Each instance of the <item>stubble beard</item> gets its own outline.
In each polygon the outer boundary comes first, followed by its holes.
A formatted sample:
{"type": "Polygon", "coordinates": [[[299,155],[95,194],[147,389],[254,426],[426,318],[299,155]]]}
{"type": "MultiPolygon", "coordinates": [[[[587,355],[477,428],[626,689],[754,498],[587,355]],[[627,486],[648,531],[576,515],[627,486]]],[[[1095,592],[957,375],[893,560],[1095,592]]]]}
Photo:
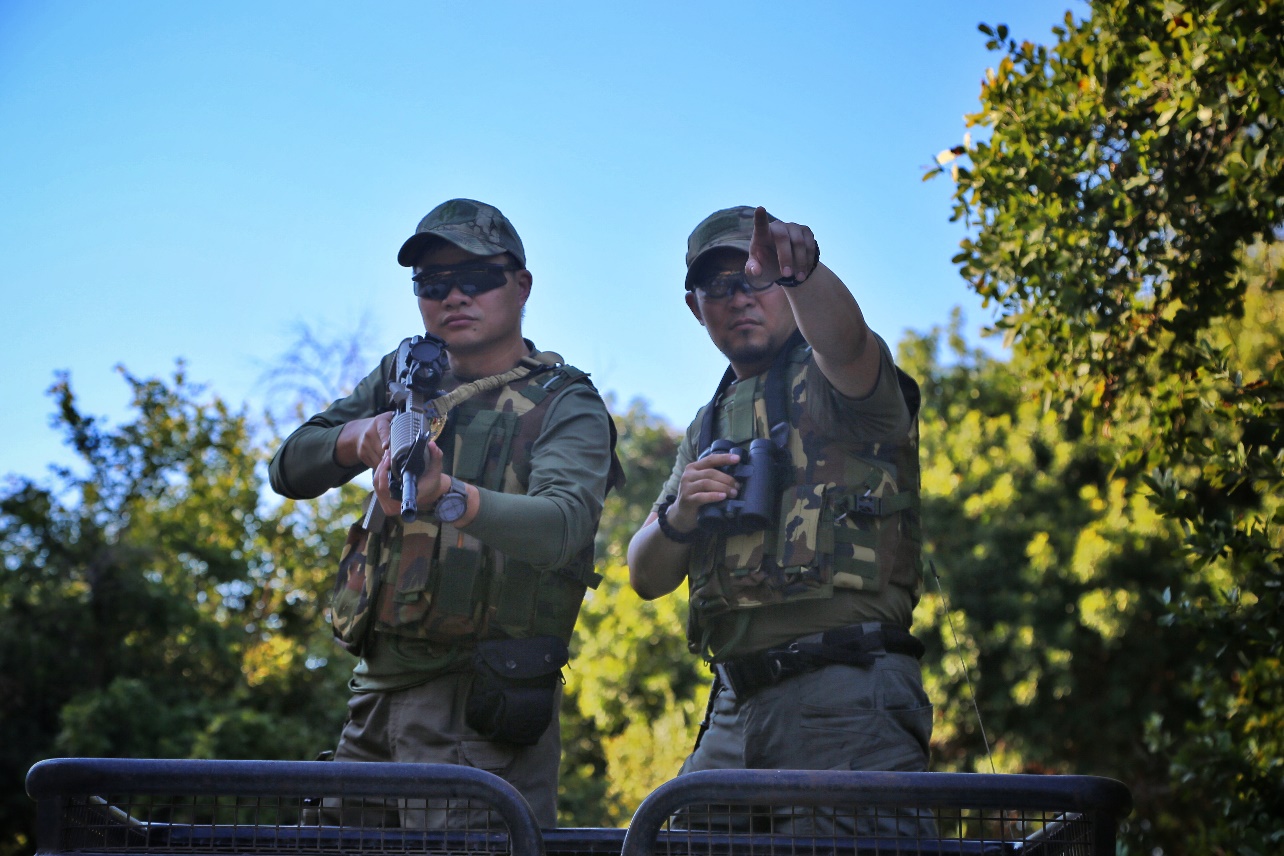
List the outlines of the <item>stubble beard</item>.
{"type": "Polygon", "coordinates": [[[743,342],[729,344],[723,351],[724,356],[731,362],[743,366],[751,366],[769,363],[774,357],[776,349],[769,340],[765,343],[743,342]]]}

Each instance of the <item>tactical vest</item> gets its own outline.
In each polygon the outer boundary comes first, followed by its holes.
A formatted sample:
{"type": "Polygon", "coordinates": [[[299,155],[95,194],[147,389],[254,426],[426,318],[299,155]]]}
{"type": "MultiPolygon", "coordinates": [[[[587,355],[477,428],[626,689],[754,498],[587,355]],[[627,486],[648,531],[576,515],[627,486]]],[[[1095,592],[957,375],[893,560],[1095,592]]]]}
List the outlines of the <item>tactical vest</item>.
{"type": "MultiPolygon", "coordinates": [[[[700,539],[693,544],[688,569],[690,600],[688,640],[690,650],[712,660],[718,654],[709,649],[711,618],[740,612],[729,648],[743,633],[751,610],[764,606],[832,597],[836,588],[877,592],[892,584],[911,590],[915,603],[921,594],[922,578],[917,414],[921,398],[915,381],[897,368],[897,379],[910,411],[911,426],[903,444],[853,444],[826,437],[805,406],[807,372],[811,350],[799,336],[783,349],[759,394],[754,383],[737,384],[724,406],[730,421],[725,438],[747,448],[750,439],[769,436],[769,426],[787,422],[780,455],[783,485],[773,525],[761,531],[700,539]]],[[[707,446],[717,407],[729,377],[698,417],[706,421],[698,453],[707,446]]]]}
{"type": "MultiPolygon", "coordinates": [[[[363,540],[354,525],[345,548],[332,603],[332,624],[336,638],[353,653],[360,654],[369,630],[450,645],[470,645],[484,639],[553,635],[569,643],[586,588],[596,588],[602,578],[594,571],[592,538],[566,566],[544,571],[490,548],[466,533],[424,514],[409,524],[394,516],[363,540]]],[[[531,451],[552,402],[575,383],[588,383],[586,374],[568,365],[547,366],[497,389],[478,394],[453,408],[437,444],[443,449],[445,472],[475,486],[513,494],[526,494],[529,479],[531,451]]]]}

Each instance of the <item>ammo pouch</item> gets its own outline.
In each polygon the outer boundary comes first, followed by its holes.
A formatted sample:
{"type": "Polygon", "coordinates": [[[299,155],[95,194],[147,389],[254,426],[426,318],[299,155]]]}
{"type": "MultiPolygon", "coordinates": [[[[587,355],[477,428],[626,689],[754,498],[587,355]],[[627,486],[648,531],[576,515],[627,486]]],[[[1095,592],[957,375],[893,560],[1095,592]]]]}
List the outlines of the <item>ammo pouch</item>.
{"type": "Polygon", "coordinates": [[[535,745],[554,717],[561,667],[568,662],[569,654],[566,642],[554,636],[539,636],[524,639],[488,640],[479,642],[474,657],[474,680],[465,708],[466,723],[486,739],[519,745],[535,745]]]}

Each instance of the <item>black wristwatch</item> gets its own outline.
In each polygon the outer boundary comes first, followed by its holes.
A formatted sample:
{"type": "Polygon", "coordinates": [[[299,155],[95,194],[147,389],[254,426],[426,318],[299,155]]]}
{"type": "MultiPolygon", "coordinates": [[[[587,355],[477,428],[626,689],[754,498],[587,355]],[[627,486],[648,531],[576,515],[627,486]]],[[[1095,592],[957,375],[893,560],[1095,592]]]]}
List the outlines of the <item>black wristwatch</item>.
{"type": "Polygon", "coordinates": [[[700,533],[699,528],[683,533],[676,530],[667,519],[667,512],[676,500],[676,496],[670,494],[657,511],[657,522],[664,536],[673,542],[686,544],[696,541],[700,533]]]}
{"type": "Polygon", "coordinates": [[[461,518],[467,510],[467,494],[453,478],[450,478],[450,488],[438,498],[434,508],[434,515],[439,522],[446,523],[453,523],[461,518]]]}

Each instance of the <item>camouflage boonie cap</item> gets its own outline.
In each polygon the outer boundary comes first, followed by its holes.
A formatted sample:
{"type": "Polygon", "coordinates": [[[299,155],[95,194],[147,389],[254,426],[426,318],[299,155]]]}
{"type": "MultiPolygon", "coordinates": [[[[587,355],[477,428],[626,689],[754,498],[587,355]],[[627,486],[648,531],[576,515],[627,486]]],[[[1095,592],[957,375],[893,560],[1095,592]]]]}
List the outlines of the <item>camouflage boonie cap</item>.
{"type": "Polygon", "coordinates": [[[489,256],[507,252],[514,255],[521,266],[525,268],[526,260],[523,244],[511,223],[497,208],[474,200],[460,198],[449,200],[437,206],[420,221],[413,236],[405,241],[398,253],[398,263],[405,267],[413,267],[427,245],[434,237],[443,239],[467,252],[481,256],[489,256]]]}
{"type": "MultiPolygon", "coordinates": [[[[685,285],[686,290],[692,290],[691,271],[701,257],[712,250],[727,247],[748,253],[753,231],[755,206],[737,206],[718,211],[708,216],[694,229],[689,238],[686,256],[687,275],[685,285]]],[[[768,213],[768,222],[775,222],[777,218],[768,213]]]]}

